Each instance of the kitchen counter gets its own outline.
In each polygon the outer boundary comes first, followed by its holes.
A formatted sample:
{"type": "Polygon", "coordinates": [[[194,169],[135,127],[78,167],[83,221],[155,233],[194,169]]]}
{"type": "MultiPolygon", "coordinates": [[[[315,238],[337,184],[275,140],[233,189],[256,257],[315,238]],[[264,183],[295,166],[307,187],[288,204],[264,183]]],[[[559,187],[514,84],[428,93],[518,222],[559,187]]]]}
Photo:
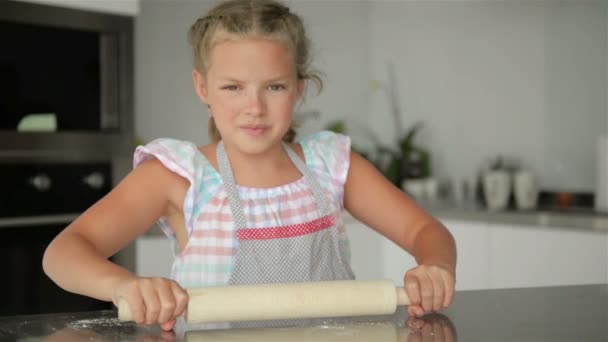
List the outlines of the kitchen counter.
{"type": "Polygon", "coordinates": [[[175,332],[162,332],[157,326],[145,327],[116,321],[116,312],[109,311],[6,317],[0,319],[0,340],[93,341],[167,341],[175,340],[194,341],[405,341],[416,340],[455,341],[608,341],[608,285],[588,285],[582,286],[466,291],[457,292],[452,306],[442,314],[430,314],[423,318],[421,327],[408,327],[406,310],[402,306],[394,315],[369,317],[320,319],[301,321],[290,321],[296,325],[291,327],[222,329],[195,331],[180,325],[175,332]]]}
{"type": "MultiPolygon", "coordinates": [[[[440,220],[453,220],[475,222],[493,224],[500,224],[519,225],[523,227],[538,227],[551,229],[570,230],[587,232],[608,233],[608,214],[604,213],[582,212],[535,211],[518,211],[514,210],[502,211],[490,211],[483,208],[462,208],[451,206],[437,206],[435,207],[425,207],[426,211],[435,217],[440,220]]],[[[344,210],[343,217],[345,224],[351,223],[357,220],[344,210]]]]}
{"type": "Polygon", "coordinates": [[[571,229],[579,231],[600,232],[604,232],[608,233],[608,215],[604,213],[582,212],[533,211],[498,211],[494,212],[478,208],[474,209],[454,208],[446,207],[444,208],[431,208],[427,210],[434,216],[440,219],[452,220],[473,221],[500,224],[510,224],[526,226],[537,226],[549,228],[566,229],[571,229]]]}

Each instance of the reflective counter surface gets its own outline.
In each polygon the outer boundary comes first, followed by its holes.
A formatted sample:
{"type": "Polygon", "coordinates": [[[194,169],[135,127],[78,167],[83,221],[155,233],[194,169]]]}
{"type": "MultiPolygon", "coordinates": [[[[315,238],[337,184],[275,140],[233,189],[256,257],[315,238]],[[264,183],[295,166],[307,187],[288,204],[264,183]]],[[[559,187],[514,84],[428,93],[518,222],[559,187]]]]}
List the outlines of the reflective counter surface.
{"type": "Polygon", "coordinates": [[[443,313],[427,315],[420,320],[408,319],[405,308],[400,307],[394,315],[384,316],[321,319],[289,321],[286,327],[284,320],[279,328],[276,322],[265,322],[255,327],[201,330],[196,327],[180,324],[171,332],[162,332],[158,326],[145,327],[117,321],[115,311],[109,311],[4,317],[0,317],[0,341],[241,341],[608,341],[608,285],[587,285],[579,286],[469,291],[457,292],[452,306],[443,313]]]}

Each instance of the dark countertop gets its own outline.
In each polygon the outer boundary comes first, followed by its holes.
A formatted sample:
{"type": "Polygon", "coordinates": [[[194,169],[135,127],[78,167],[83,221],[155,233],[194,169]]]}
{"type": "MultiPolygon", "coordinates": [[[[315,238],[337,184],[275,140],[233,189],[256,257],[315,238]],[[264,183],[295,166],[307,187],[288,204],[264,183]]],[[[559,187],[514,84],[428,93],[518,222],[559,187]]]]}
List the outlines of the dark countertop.
{"type": "Polygon", "coordinates": [[[441,314],[425,315],[421,329],[408,327],[406,310],[402,307],[393,315],[369,317],[320,319],[292,322],[301,326],[266,328],[244,328],[225,330],[191,331],[188,327],[178,326],[176,332],[164,333],[156,326],[150,327],[137,326],[132,323],[119,323],[116,318],[116,312],[109,311],[6,317],[0,317],[0,341],[22,340],[27,341],[169,341],[174,340],[199,341],[432,341],[608,341],[608,285],[588,285],[582,286],[466,291],[457,292],[453,305],[441,314]]]}

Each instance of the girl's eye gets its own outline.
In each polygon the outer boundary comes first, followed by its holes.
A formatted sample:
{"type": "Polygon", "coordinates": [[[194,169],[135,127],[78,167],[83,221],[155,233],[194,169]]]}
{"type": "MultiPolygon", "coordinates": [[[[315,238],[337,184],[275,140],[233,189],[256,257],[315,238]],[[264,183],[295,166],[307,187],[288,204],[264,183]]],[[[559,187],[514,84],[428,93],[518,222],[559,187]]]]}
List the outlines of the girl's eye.
{"type": "Polygon", "coordinates": [[[223,86],[221,89],[225,90],[234,91],[239,89],[237,85],[226,85],[228,86],[223,86]]]}
{"type": "Polygon", "coordinates": [[[286,87],[282,84],[274,84],[269,86],[270,90],[277,91],[286,89],[286,87]]]}

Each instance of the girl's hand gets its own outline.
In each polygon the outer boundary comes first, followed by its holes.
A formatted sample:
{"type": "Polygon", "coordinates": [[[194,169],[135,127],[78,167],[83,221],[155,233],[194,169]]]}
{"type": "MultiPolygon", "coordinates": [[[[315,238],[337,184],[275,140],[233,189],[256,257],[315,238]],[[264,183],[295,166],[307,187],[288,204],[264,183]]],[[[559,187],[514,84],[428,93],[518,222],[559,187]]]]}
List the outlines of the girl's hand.
{"type": "Polygon", "coordinates": [[[119,283],[114,292],[113,299],[114,304],[118,306],[119,299],[126,300],[128,304],[134,320],[138,324],[152,325],[153,324],[160,324],[163,330],[168,331],[172,329],[175,324],[176,318],[185,312],[188,301],[188,293],[175,281],[163,278],[134,277],[119,283]]]}
{"type": "Polygon", "coordinates": [[[411,303],[408,307],[408,315],[413,316],[421,317],[427,312],[434,312],[446,309],[452,301],[454,293],[455,283],[455,276],[453,272],[442,266],[436,265],[425,265],[423,264],[409,270],[405,276],[405,288],[411,303]]]}

